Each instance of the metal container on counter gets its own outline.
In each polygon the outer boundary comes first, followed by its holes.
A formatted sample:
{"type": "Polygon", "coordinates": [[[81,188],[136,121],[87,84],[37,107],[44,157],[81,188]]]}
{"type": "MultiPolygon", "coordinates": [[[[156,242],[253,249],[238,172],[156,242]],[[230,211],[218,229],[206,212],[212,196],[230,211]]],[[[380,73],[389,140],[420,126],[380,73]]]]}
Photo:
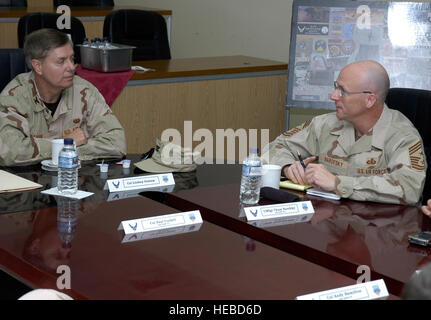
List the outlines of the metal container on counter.
{"type": "Polygon", "coordinates": [[[81,60],[81,64],[83,68],[89,69],[101,72],[113,72],[126,71],[131,69],[132,57],[132,51],[137,47],[113,43],[110,43],[104,46],[95,47],[90,45],[76,45],[80,47],[81,60]]]}

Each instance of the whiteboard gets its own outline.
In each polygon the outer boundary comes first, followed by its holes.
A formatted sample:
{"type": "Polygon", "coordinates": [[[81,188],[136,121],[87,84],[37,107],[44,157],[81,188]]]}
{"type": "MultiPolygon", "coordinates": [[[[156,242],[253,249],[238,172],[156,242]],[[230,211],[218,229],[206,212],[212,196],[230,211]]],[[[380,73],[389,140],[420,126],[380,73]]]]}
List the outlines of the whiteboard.
{"type": "Polygon", "coordinates": [[[374,60],[382,64],[389,73],[391,87],[400,87],[430,90],[431,86],[431,3],[405,2],[331,0],[327,1],[313,0],[293,0],[287,98],[287,106],[320,109],[335,109],[334,103],[329,98],[334,89],[333,84],[342,68],[351,62],[363,60],[374,60]]]}

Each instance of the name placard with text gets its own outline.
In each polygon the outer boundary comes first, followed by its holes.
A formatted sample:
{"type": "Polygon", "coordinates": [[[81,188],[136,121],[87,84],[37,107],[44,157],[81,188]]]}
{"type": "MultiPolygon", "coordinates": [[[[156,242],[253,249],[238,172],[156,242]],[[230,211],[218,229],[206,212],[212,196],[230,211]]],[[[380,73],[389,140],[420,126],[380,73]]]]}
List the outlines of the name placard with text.
{"type": "Polygon", "coordinates": [[[109,192],[120,192],[124,191],[144,189],[148,188],[163,187],[171,185],[175,185],[175,181],[172,173],[163,173],[165,174],[148,175],[131,177],[127,178],[113,179],[107,180],[105,184],[104,189],[109,189],[109,192]]]}
{"type": "Polygon", "coordinates": [[[380,280],[371,281],[358,284],[320,292],[299,296],[295,299],[300,300],[364,300],[383,299],[387,298],[389,294],[383,279],[378,279],[380,280]]]}
{"type": "Polygon", "coordinates": [[[170,214],[145,218],[128,220],[121,222],[118,228],[119,230],[123,230],[126,235],[133,234],[141,233],[149,231],[159,230],[190,225],[203,223],[203,221],[199,210],[170,214]]]}
{"type": "Polygon", "coordinates": [[[270,219],[285,217],[303,216],[307,218],[304,219],[311,219],[310,214],[314,214],[314,209],[311,201],[303,201],[299,202],[284,203],[271,205],[249,207],[245,207],[244,210],[248,221],[253,221],[257,220],[270,219]]]}

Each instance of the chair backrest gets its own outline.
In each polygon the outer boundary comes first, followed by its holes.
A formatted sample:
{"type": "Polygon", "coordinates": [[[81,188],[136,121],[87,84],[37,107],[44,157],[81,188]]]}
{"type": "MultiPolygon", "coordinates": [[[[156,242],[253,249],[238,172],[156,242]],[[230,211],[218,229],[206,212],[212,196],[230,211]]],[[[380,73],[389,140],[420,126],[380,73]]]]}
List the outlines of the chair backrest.
{"type": "Polygon", "coordinates": [[[427,175],[423,195],[423,203],[431,197],[431,125],[428,123],[431,118],[431,91],[408,88],[390,88],[385,102],[389,108],[395,109],[403,113],[414,125],[423,139],[426,157],[428,162],[427,175]]]}
{"type": "Polygon", "coordinates": [[[162,15],[156,12],[152,11],[129,9],[131,10],[123,9],[121,10],[115,10],[105,17],[104,23],[103,36],[108,38],[110,42],[134,46],[132,61],[143,60],[171,59],[166,23],[162,15]]]}
{"type": "Polygon", "coordinates": [[[61,5],[65,5],[73,7],[74,6],[94,6],[105,7],[109,6],[113,7],[114,5],[114,0],[54,0],[54,6],[57,7],[61,5]]]}
{"type": "Polygon", "coordinates": [[[25,60],[23,49],[17,48],[12,49],[0,49],[0,93],[8,83],[16,76],[21,73],[28,71],[25,60]]]}
{"type": "Polygon", "coordinates": [[[27,7],[27,0],[0,0],[0,7],[27,7]]]}
{"type": "Polygon", "coordinates": [[[44,28],[53,28],[70,35],[72,39],[74,45],[75,57],[77,63],[81,62],[80,61],[80,52],[79,47],[75,46],[78,44],[82,44],[84,38],[86,37],[85,28],[82,22],[78,18],[71,16],[71,29],[57,29],[57,19],[62,15],[60,14],[41,12],[27,14],[20,18],[18,24],[18,43],[20,48],[23,48],[24,43],[26,35],[27,35],[36,30],[44,28]]]}

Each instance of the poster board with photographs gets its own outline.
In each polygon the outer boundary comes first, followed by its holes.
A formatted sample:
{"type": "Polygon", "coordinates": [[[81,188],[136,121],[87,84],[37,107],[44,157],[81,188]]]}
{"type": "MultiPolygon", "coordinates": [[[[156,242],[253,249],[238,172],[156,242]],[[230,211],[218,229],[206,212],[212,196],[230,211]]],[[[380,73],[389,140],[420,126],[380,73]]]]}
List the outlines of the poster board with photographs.
{"type": "Polygon", "coordinates": [[[329,99],[334,88],[333,84],[342,68],[351,62],[363,60],[375,60],[382,64],[388,72],[392,87],[431,89],[431,3],[405,2],[330,0],[325,2],[316,0],[294,0],[293,4],[287,97],[287,106],[320,109],[335,109],[334,103],[329,99]]]}

